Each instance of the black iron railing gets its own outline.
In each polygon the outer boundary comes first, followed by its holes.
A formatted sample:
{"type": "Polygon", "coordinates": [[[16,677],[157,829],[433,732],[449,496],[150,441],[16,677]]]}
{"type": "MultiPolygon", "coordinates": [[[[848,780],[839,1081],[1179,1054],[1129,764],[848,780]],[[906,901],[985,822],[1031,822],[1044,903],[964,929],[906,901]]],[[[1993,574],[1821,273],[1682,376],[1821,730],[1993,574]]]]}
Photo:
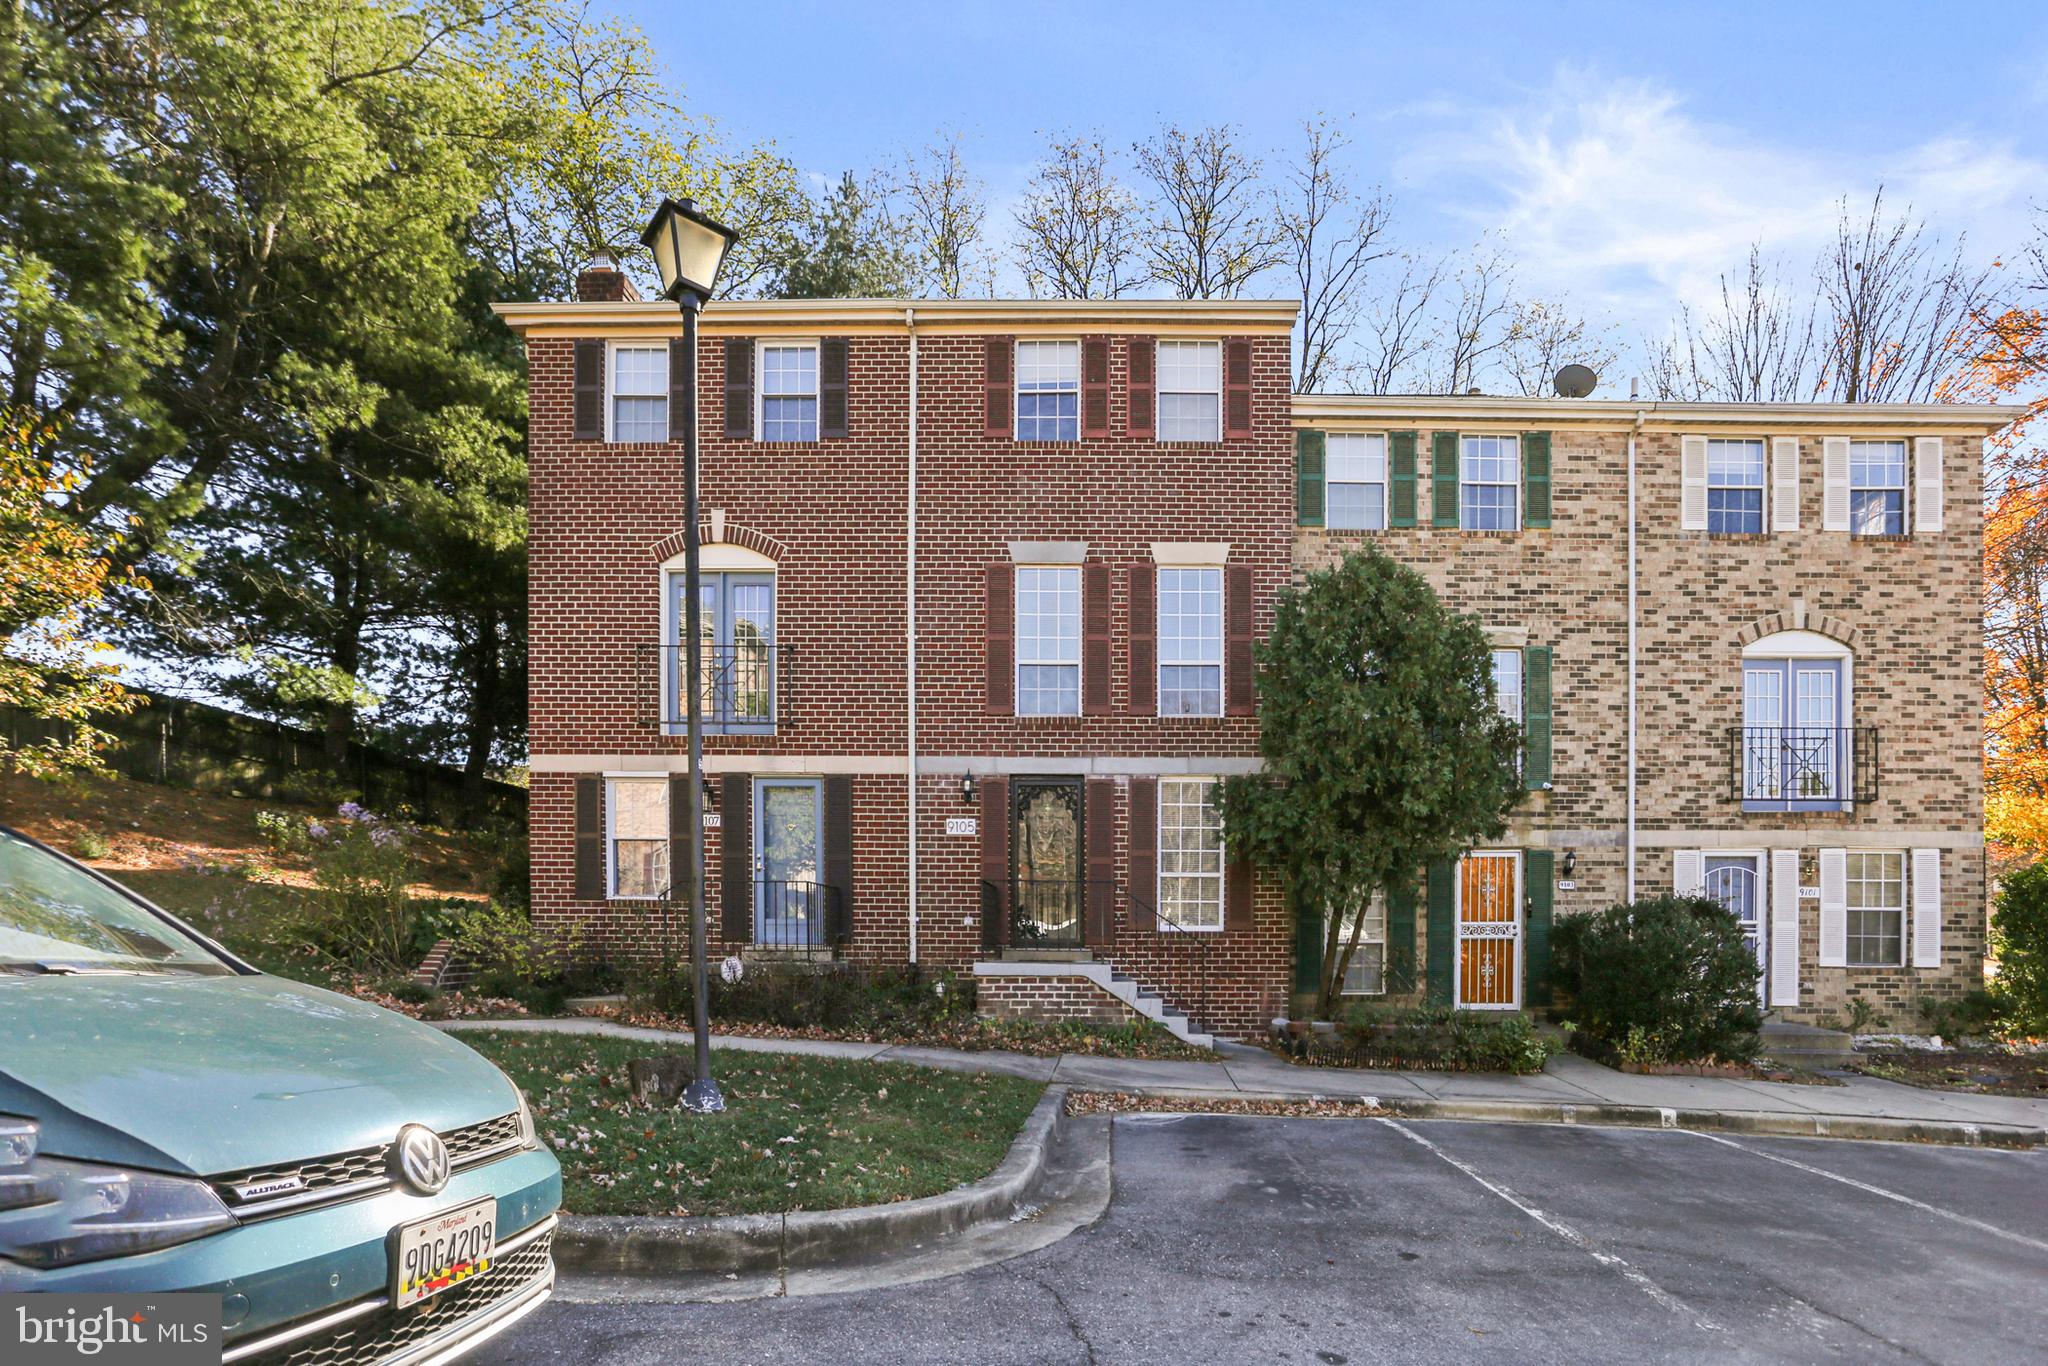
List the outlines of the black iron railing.
{"type": "Polygon", "coordinates": [[[847,942],[851,933],[840,887],[806,880],[756,879],[753,884],[754,946],[793,953],[829,955],[847,942]]]}
{"type": "Polygon", "coordinates": [[[1880,785],[1879,733],[1876,727],[1737,726],[1728,728],[1731,797],[1754,809],[1825,810],[1875,802],[1880,785]]]}
{"type": "MultiPolygon", "coordinates": [[[[703,647],[700,672],[703,722],[707,734],[771,733],[787,721],[794,692],[795,656],[790,647],[761,641],[703,647]]],[[[637,646],[636,659],[640,696],[650,704],[643,708],[643,722],[651,727],[678,728],[686,724],[687,695],[683,684],[688,672],[684,645],[637,646]]]]}
{"type": "Polygon", "coordinates": [[[1016,895],[1008,895],[1001,883],[982,879],[979,890],[983,950],[992,954],[1003,949],[1078,949],[1091,946],[1112,948],[1126,929],[1142,934],[1156,933],[1168,952],[1186,960],[1195,985],[1196,1004],[1191,1021],[1207,1019],[1211,953],[1217,930],[1191,928],[1158,914],[1153,905],[1112,880],[1015,880],[1016,895]]]}

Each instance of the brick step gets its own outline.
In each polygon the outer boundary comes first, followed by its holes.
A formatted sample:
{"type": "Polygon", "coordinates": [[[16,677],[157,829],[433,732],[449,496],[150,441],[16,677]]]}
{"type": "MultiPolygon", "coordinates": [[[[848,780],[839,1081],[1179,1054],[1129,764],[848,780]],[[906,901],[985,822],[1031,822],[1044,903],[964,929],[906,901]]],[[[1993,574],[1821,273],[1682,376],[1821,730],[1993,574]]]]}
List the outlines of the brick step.
{"type": "MultiPolygon", "coordinates": [[[[1129,1013],[1161,1025],[1174,1036],[1197,1047],[1214,1048],[1214,1036],[1200,1030],[1186,1013],[1168,1005],[1160,992],[1140,987],[1134,978],[1099,961],[1066,959],[1052,961],[1015,959],[1006,953],[1001,960],[981,961],[973,965],[976,978],[986,991],[994,982],[1044,979],[1049,998],[1058,989],[1053,985],[1064,980],[1086,981],[1099,993],[1121,1004],[1129,1013]]],[[[1067,1004],[1048,1002],[1055,1008],[1046,1018],[1082,1018],[1079,1004],[1072,1006],[1073,1014],[1058,1014],[1070,1008],[1067,1004]]]]}

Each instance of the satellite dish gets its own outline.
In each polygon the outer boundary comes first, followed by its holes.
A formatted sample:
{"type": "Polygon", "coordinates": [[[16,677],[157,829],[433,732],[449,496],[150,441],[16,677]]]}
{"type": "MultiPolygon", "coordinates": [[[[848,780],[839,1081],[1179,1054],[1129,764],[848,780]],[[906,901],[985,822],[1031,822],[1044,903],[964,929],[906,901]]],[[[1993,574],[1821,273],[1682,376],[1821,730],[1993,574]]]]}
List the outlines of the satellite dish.
{"type": "Polygon", "coordinates": [[[1563,366],[1556,374],[1554,381],[1555,392],[1559,397],[1582,398],[1591,394],[1598,382],[1598,377],[1592,369],[1582,364],[1573,363],[1563,366]]]}

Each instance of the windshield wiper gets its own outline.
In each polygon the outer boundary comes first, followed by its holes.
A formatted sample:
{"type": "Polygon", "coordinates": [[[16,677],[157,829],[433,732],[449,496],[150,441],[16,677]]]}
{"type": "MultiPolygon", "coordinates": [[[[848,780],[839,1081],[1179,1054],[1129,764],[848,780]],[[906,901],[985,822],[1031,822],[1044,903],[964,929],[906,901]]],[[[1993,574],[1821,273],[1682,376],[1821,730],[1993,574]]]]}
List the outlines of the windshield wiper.
{"type": "Polygon", "coordinates": [[[115,967],[104,967],[42,960],[9,962],[5,965],[8,970],[37,975],[139,975],[146,970],[142,969],[115,967]]]}

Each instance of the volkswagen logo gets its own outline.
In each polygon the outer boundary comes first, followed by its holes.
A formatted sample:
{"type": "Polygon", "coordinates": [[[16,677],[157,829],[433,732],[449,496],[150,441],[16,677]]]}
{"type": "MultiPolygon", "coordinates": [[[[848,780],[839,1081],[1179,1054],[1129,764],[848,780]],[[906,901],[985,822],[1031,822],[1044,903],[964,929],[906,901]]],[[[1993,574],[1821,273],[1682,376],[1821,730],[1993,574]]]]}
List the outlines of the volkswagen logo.
{"type": "Polygon", "coordinates": [[[447,1184],[451,1171],[446,1148],[439,1136],[427,1127],[410,1123],[401,1129],[391,1151],[392,1175],[419,1194],[432,1195],[439,1193],[447,1184]]]}

